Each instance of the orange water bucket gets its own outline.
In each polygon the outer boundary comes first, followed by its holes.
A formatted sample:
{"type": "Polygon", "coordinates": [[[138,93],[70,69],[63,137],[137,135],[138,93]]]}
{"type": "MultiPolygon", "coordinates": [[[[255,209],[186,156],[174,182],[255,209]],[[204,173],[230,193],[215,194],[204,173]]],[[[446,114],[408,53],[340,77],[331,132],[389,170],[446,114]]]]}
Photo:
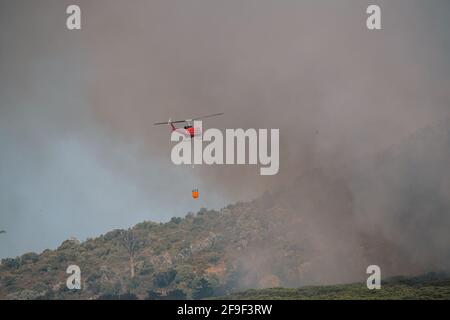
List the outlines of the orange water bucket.
{"type": "Polygon", "coordinates": [[[199,197],[199,193],[198,189],[194,189],[193,191],[192,189],[192,195],[193,199],[198,199],[199,197]]]}

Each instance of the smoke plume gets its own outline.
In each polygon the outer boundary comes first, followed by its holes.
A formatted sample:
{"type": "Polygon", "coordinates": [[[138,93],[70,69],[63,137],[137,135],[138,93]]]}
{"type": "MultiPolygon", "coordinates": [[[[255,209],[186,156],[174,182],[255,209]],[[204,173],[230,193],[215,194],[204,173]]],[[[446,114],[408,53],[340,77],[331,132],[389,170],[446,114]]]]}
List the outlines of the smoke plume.
{"type": "MultiPolygon", "coordinates": [[[[124,210],[174,209],[158,218],[162,219],[193,209],[188,198],[190,189],[197,188],[208,200],[201,205],[216,205],[255,198],[267,190],[276,192],[301,181],[301,187],[283,195],[284,203],[294,214],[287,218],[303,217],[307,224],[285,222],[276,232],[308,235],[325,270],[306,276],[321,282],[317,275],[332,272],[325,267],[335,264],[340,271],[322,280],[326,282],[350,280],[349,274],[359,274],[362,268],[351,269],[351,261],[369,262],[364,241],[389,245],[369,245],[389,268],[391,273],[408,273],[449,266],[450,258],[441,253],[449,251],[449,184],[443,179],[449,163],[441,149],[446,143],[425,150],[421,158],[414,160],[423,145],[435,140],[418,138],[414,135],[450,115],[450,38],[447,14],[450,10],[448,1],[421,1],[417,0],[377,1],[382,10],[382,30],[370,31],[366,28],[366,7],[374,1],[279,1],[135,0],[132,5],[116,0],[77,1],[82,9],[82,31],[65,31],[65,3],[54,1],[1,3],[1,41],[10,47],[0,50],[1,98],[1,121],[5,134],[0,140],[1,149],[11,151],[2,163],[2,181],[14,167],[18,174],[3,181],[2,190],[14,188],[2,211],[22,212],[27,205],[18,191],[30,179],[48,180],[52,172],[34,179],[35,172],[60,159],[93,158],[97,167],[92,167],[86,159],[85,180],[107,181],[96,185],[96,197],[80,196],[81,205],[71,197],[50,209],[56,211],[72,205],[91,212],[119,206],[124,210]],[[175,167],[170,160],[171,143],[168,129],[153,126],[153,122],[194,117],[224,111],[224,116],[203,121],[204,128],[280,128],[280,173],[273,177],[260,176],[256,166],[217,166],[175,167]],[[24,155],[12,153],[16,142],[34,149],[35,161],[16,162],[24,155]],[[391,162],[379,159],[404,143],[414,146],[401,148],[391,162]],[[56,141],[60,147],[54,156],[56,141]]],[[[143,216],[134,216],[132,221],[122,217],[107,226],[136,223],[143,216]]],[[[75,179],[69,192],[90,186],[75,179]]],[[[2,213],[2,222],[19,219],[2,213]]],[[[49,197],[42,200],[44,206],[55,201],[49,197]]],[[[57,194],[54,185],[42,188],[57,194]]]]}

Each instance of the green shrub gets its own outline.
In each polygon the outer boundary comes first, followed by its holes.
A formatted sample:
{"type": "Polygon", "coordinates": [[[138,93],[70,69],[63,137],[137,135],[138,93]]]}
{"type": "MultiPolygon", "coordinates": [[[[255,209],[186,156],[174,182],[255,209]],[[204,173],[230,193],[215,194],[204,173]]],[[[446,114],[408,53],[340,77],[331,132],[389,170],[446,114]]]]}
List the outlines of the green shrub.
{"type": "Polygon", "coordinates": [[[169,286],[174,280],[177,274],[176,270],[171,269],[171,270],[164,272],[157,273],[155,276],[154,281],[155,286],[162,288],[165,287],[169,286]]]}

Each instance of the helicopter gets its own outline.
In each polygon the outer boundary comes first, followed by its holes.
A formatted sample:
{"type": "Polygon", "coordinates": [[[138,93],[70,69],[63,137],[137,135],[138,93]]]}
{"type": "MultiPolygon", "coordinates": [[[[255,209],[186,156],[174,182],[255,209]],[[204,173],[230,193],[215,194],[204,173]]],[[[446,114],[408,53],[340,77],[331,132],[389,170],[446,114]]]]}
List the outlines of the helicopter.
{"type": "Polygon", "coordinates": [[[192,138],[197,137],[202,135],[201,129],[199,128],[194,128],[192,124],[193,121],[199,120],[207,118],[219,116],[225,114],[223,113],[215,113],[217,114],[213,114],[185,120],[179,120],[173,121],[170,119],[166,122],[162,122],[154,123],[154,125],[169,125],[171,128],[172,132],[175,131],[179,133],[188,138],[192,138]],[[178,123],[183,123],[187,124],[182,127],[184,128],[178,128],[173,124],[177,124],[178,123]]]}

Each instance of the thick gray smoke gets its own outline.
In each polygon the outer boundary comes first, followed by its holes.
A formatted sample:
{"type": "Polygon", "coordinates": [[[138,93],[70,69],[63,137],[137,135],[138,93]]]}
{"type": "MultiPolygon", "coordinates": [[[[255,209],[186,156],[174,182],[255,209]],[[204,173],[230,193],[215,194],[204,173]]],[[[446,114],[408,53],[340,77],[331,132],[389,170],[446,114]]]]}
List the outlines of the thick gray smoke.
{"type": "Polygon", "coordinates": [[[124,6],[121,1],[90,4],[85,17],[89,47],[87,55],[92,60],[91,105],[99,122],[111,128],[111,134],[143,142],[151,154],[157,153],[168,161],[171,145],[166,131],[151,126],[152,121],[170,118],[183,118],[215,112],[226,112],[224,117],[207,121],[204,125],[222,128],[281,128],[281,174],[274,179],[259,177],[254,167],[199,168],[197,174],[224,192],[234,195],[245,193],[250,189],[262,190],[275,184],[284,184],[287,178],[297,176],[312,166],[325,165],[341,166],[362,156],[386,148],[448,112],[448,54],[445,44],[449,37],[438,22],[439,7],[448,9],[443,2],[427,5],[417,2],[381,3],[384,30],[370,33],[365,26],[365,10],[368,4],[360,1],[281,1],[197,1],[142,1],[132,7],[124,6]]]}
{"type": "MultiPolygon", "coordinates": [[[[448,267],[448,258],[441,258],[449,242],[444,232],[433,238],[437,230],[449,230],[448,207],[443,204],[430,222],[427,211],[409,210],[414,202],[425,203],[438,201],[429,193],[418,199],[413,194],[405,195],[392,188],[392,184],[410,184],[410,177],[399,170],[390,173],[387,181],[384,167],[378,174],[369,175],[376,168],[371,159],[385,152],[390,146],[400,144],[419,129],[449,115],[449,38],[447,17],[450,6],[444,2],[381,1],[383,31],[370,32],[365,27],[365,10],[370,2],[358,1],[212,1],[168,2],[159,1],[124,9],[119,4],[97,16],[96,32],[91,35],[98,79],[93,86],[93,107],[99,120],[111,128],[113,134],[131,139],[141,139],[150,148],[168,156],[170,147],[166,134],[149,127],[149,120],[163,120],[169,117],[180,118],[216,112],[225,112],[225,117],[206,122],[206,126],[234,128],[281,128],[281,172],[275,177],[260,177],[255,169],[250,167],[198,168],[196,173],[208,187],[235,198],[239,195],[247,198],[266,189],[274,190],[292,184],[294,179],[307,173],[302,184],[326,186],[327,176],[346,178],[342,188],[351,190],[350,208],[345,210],[347,198],[333,195],[316,203],[314,198],[297,193],[290,196],[298,202],[298,215],[308,217],[308,204],[315,208],[317,217],[305,228],[290,222],[277,231],[281,234],[301,229],[314,244],[311,249],[320,252],[319,263],[314,264],[316,273],[308,275],[319,281],[342,281],[358,277],[366,271],[360,266],[379,261],[388,273],[415,273],[431,268],[448,267]],[[308,174],[313,168],[322,168],[325,176],[308,174]],[[431,250],[422,250],[424,239],[434,244],[431,250]],[[387,199],[394,202],[392,207],[379,207],[387,199]],[[341,232],[334,231],[334,225],[342,225],[341,232]],[[328,275],[322,279],[317,274],[328,275]]],[[[405,152],[396,158],[399,167],[408,166],[415,153],[405,152]]],[[[429,173],[425,160],[416,168],[424,177],[429,173]]],[[[264,256],[277,256],[267,246],[258,252],[264,256]]],[[[247,267],[255,271],[262,266],[260,258],[247,267]]],[[[444,173],[447,164],[444,160],[434,171],[444,173]]],[[[418,146],[429,142],[413,139],[418,146]]],[[[421,190],[421,178],[414,187],[421,190]]]]}
{"type": "MultiPolygon", "coordinates": [[[[448,206],[419,211],[418,206],[437,202],[425,192],[419,197],[405,196],[403,188],[392,188],[393,183],[421,188],[422,179],[412,182],[409,175],[401,170],[378,169],[373,159],[393,145],[400,144],[417,131],[449,115],[450,60],[449,3],[443,0],[349,1],[286,1],[253,0],[209,1],[205,0],[151,1],[135,0],[132,5],[116,0],[77,1],[82,9],[82,31],[64,31],[65,7],[70,2],[40,1],[38,10],[28,10],[38,4],[19,1],[9,4],[1,0],[1,110],[2,126],[12,126],[0,140],[3,150],[12,150],[18,140],[35,150],[37,159],[23,164],[16,161],[30,154],[6,156],[9,165],[2,172],[2,190],[14,189],[2,213],[1,222],[15,219],[21,205],[28,205],[18,195],[17,189],[36,179],[49,180],[46,172],[39,179],[29,174],[58,160],[45,148],[54,148],[56,136],[68,160],[83,156],[78,148],[94,159],[98,170],[87,162],[86,178],[101,182],[95,188],[108,191],[103,194],[88,189],[94,196],[76,201],[79,210],[113,212],[113,218],[121,214],[116,210],[166,210],[178,206],[161,218],[191,210],[188,197],[191,188],[199,187],[209,200],[201,205],[220,205],[230,201],[251,199],[266,190],[277,190],[294,183],[295,178],[306,175],[313,185],[316,177],[307,173],[320,167],[324,175],[343,178],[352,198],[349,215],[327,210],[325,225],[342,224],[380,235],[384,241],[397,244],[399,252],[408,257],[391,272],[411,272],[448,265],[448,258],[439,263],[440,252],[447,249],[448,206]],[[153,122],[196,116],[224,111],[225,116],[203,122],[205,127],[230,128],[280,128],[280,173],[273,177],[261,177],[256,167],[237,166],[219,167],[174,167],[170,161],[169,129],[151,126],[153,122]],[[382,7],[382,31],[366,30],[366,7],[375,2],[382,7]],[[16,166],[18,174],[5,180],[7,170],[16,166]],[[413,220],[405,212],[417,202],[413,220]],[[425,251],[422,243],[431,239],[432,247],[425,251]],[[408,267],[409,261],[416,261],[420,267],[408,267]],[[111,180],[101,177],[98,171],[112,176],[111,180]],[[41,95],[37,104],[33,89],[41,95]]],[[[316,246],[333,255],[336,243],[350,244],[342,252],[361,246],[350,237],[339,243],[340,232],[321,237],[323,223],[312,223],[316,246]]],[[[129,221],[123,217],[106,226],[130,224],[144,217],[136,214],[129,221]]],[[[425,160],[414,168],[424,179],[429,175],[425,160]]],[[[76,181],[68,188],[75,193],[90,185],[76,181]]],[[[39,195],[44,203],[54,203],[44,186],[39,195]]],[[[411,153],[405,152],[395,158],[400,169],[411,153]]],[[[433,175],[448,169],[446,162],[437,161],[433,175]]],[[[71,198],[51,210],[63,210],[75,200],[71,198]]],[[[448,195],[448,186],[444,184],[435,190],[448,195]]],[[[292,194],[290,200],[302,198],[297,194],[292,194]]]]}

